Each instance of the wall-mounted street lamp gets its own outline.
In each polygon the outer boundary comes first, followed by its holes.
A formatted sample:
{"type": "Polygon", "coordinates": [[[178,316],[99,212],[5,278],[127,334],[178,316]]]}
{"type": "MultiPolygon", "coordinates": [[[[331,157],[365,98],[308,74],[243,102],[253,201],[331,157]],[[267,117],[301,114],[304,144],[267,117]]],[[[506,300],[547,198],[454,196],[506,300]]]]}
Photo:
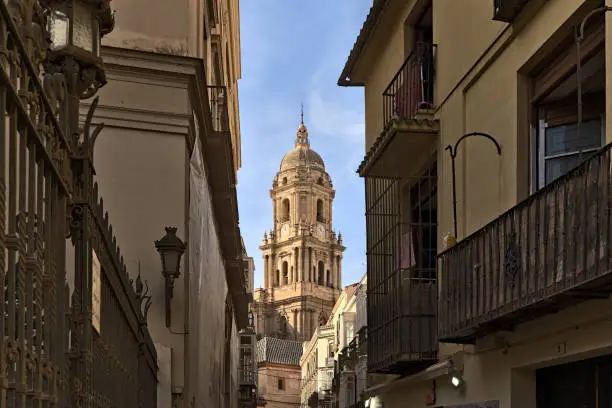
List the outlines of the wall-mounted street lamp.
{"type": "Polygon", "coordinates": [[[367,408],[383,408],[384,406],[383,402],[381,401],[380,397],[376,396],[374,396],[369,398],[365,401],[364,406],[367,408]]]}
{"type": "MultiPolygon", "coordinates": [[[[47,61],[61,70],[80,71],[78,89],[73,89],[80,99],[90,98],[106,81],[102,61],[100,57],[100,48],[101,38],[113,30],[114,26],[114,18],[110,8],[110,0],[42,0],[49,9],[48,28],[51,42],[47,61]],[[66,62],[75,62],[78,67],[66,67],[66,62]]],[[[69,75],[75,72],[64,72],[69,75]]]]}
{"type": "Polygon", "coordinates": [[[464,388],[463,387],[465,383],[461,371],[457,370],[453,370],[450,374],[450,380],[451,386],[455,389],[460,390],[458,389],[464,388]]]}
{"type": "Polygon", "coordinates": [[[173,296],[174,281],[180,276],[180,264],[181,258],[186,248],[185,243],[176,235],[177,227],[165,227],[166,235],[159,240],[155,241],[155,246],[160,255],[162,263],[162,274],[165,280],[165,307],[166,327],[171,327],[171,300],[173,296]]]}

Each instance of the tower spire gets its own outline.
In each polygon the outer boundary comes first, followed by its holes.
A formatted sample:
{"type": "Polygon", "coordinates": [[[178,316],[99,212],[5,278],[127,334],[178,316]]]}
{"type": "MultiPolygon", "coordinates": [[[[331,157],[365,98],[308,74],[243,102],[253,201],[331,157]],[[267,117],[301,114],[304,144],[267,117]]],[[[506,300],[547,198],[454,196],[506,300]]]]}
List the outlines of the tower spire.
{"type": "Polygon", "coordinates": [[[300,118],[300,124],[297,131],[296,135],[296,139],[295,146],[304,146],[309,147],[308,132],[306,127],[304,123],[304,116],[303,103],[301,103],[300,118]]]}
{"type": "Polygon", "coordinates": [[[301,103],[300,121],[300,124],[304,125],[304,118],[303,103],[301,103]]]}

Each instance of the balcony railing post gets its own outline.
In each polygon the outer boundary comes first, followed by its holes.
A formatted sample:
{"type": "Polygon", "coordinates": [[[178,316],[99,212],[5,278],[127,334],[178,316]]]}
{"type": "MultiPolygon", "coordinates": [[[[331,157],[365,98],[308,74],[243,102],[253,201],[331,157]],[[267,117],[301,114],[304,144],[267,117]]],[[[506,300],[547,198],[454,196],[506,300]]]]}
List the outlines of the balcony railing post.
{"type": "Polygon", "coordinates": [[[383,104],[384,126],[386,127],[394,118],[405,119],[409,119],[413,117],[417,110],[426,107],[430,107],[433,103],[433,96],[430,90],[432,83],[434,73],[433,66],[433,49],[435,45],[427,43],[417,43],[415,48],[406,59],[393,78],[388,86],[383,93],[383,104]]]}

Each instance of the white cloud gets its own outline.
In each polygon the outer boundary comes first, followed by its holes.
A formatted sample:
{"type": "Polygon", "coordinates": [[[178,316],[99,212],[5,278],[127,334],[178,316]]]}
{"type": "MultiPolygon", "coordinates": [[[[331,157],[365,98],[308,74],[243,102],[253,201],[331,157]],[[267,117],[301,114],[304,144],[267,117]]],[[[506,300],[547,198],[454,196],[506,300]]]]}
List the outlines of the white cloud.
{"type": "Polygon", "coordinates": [[[311,129],[316,133],[340,138],[351,143],[362,145],[364,138],[365,122],[362,114],[328,99],[324,99],[320,91],[315,89],[310,92],[309,103],[311,129]]]}

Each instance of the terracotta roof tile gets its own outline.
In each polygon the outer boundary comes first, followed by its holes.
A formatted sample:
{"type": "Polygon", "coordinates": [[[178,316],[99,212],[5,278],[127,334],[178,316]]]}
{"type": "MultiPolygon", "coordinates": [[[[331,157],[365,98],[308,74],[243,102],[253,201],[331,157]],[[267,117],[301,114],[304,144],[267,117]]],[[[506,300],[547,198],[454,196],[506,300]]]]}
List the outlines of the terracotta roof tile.
{"type": "Polygon", "coordinates": [[[281,364],[299,366],[299,362],[302,355],[302,342],[268,337],[264,337],[256,343],[256,363],[262,363],[267,362],[281,364]]]}

